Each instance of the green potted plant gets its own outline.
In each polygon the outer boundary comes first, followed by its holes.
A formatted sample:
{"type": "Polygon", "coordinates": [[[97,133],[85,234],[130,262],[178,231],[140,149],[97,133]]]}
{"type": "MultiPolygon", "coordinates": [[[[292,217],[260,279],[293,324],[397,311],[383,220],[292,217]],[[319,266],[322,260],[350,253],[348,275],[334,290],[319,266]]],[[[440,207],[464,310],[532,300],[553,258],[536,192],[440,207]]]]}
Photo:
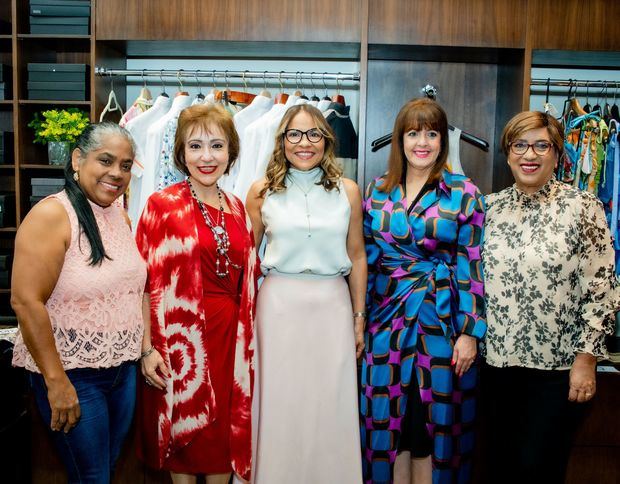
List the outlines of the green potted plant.
{"type": "Polygon", "coordinates": [[[50,165],[64,165],[69,161],[72,147],[78,137],[90,122],[87,113],[77,108],[70,108],[61,110],[53,109],[39,113],[35,113],[33,120],[27,125],[34,130],[35,134],[34,143],[48,144],[48,157],[50,165]]]}

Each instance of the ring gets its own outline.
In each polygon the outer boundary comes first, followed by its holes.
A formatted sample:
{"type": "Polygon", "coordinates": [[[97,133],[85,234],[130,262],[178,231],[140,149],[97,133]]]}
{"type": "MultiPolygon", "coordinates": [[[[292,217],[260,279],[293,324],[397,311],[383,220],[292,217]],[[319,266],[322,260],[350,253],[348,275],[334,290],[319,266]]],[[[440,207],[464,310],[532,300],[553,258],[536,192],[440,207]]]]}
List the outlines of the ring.
{"type": "Polygon", "coordinates": [[[147,378],[145,378],[145,382],[149,385],[152,386],[152,385],[151,381],[147,378]]]}
{"type": "Polygon", "coordinates": [[[589,397],[587,396],[592,396],[592,393],[590,393],[586,392],[585,395],[585,396],[589,397]]]}

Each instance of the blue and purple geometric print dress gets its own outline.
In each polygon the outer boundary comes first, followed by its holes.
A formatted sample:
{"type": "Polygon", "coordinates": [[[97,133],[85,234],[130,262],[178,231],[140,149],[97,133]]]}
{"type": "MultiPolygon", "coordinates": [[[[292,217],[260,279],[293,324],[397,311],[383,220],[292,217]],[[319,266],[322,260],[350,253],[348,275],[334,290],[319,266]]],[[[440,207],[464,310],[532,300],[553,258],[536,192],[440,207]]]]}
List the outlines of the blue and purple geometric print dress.
{"type": "Polygon", "coordinates": [[[360,405],[364,474],[365,483],[392,483],[393,466],[398,450],[412,374],[417,377],[428,432],[433,444],[433,483],[469,482],[474,439],[475,395],[478,369],[475,364],[460,378],[455,376],[451,362],[454,342],[461,333],[481,339],[486,330],[482,268],[480,258],[485,208],[482,195],[474,184],[464,176],[443,172],[441,178],[430,191],[426,192],[408,214],[404,190],[399,184],[389,194],[378,190],[384,179],[379,178],[369,185],[364,204],[364,228],[369,269],[368,318],[365,353],[362,364],[360,405]]]}

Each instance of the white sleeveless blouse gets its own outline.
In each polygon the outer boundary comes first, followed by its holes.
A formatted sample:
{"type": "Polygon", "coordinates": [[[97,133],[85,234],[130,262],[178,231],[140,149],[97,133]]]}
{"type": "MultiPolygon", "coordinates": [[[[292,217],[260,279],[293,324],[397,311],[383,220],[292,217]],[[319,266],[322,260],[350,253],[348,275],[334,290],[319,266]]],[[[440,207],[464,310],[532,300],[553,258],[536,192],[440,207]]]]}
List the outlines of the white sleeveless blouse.
{"type": "Polygon", "coordinates": [[[290,167],[285,182],[287,189],[280,193],[268,193],[262,205],[261,214],[267,241],[265,253],[261,266],[263,274],[274,273],[307,277],[327,276],[332,277],[349,274],[352,265],[346,249],[346,243],[351,212],[351,207],[341,181],[337,188],[327,191],[320,185],[316,185],[323,173],[320,166],[308,171],[302,171],[290,167]]]}

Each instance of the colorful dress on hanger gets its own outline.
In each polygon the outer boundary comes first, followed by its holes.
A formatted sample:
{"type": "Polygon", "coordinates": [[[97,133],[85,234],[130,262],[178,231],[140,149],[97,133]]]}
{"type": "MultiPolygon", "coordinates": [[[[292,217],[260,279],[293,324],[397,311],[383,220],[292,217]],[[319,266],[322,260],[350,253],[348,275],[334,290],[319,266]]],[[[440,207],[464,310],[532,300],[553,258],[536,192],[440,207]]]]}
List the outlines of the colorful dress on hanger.
{"type": "Polygon", "coordinates": [[[377,189],[384,181],[379,177],[367,189],[364,224],[369,270],[367,349],[362,365],[360,410],[362,415],[362,438],[365,483],[391,483],[393,478],[393,465],[398,451],[411,379],[417,377],[429,435],[433,440],[433,483],[468,482],[474,443],[475,398],[478,368],[475,364],[461,378],[455,377],[451,363],[454,342],[461,333],[481,339],[486,331],[480,251],[485,210],[482,195],[468,178],[444,171],[438,184],[422,196],[408,216],[404,190],[400,184],[387,194],[377,189]]]}
{"type": "Polygon", "coordinates": [[[139,248],[148,265],[148,279],[146,291],[151,295],[151,342],[173,373],[164,392],[143,383],[140,387],[138,419],[139,453],[150,467],[185,473],[223,473],[232,471],[245,479],[249,478],[251,462],[251,433],[250,410],[253,379],[253,332],[256,258],[251,227],[241,202],[234,197],[226,197],[232,213],[224,215],[231,244],[228,256],[243,268],[237,271],[231,266],[229,277],[221,279],[215,275],[215,242],[186,183],[182,182],[154,194],[149,199],[139,223],[136,237],[139,248]]]}

